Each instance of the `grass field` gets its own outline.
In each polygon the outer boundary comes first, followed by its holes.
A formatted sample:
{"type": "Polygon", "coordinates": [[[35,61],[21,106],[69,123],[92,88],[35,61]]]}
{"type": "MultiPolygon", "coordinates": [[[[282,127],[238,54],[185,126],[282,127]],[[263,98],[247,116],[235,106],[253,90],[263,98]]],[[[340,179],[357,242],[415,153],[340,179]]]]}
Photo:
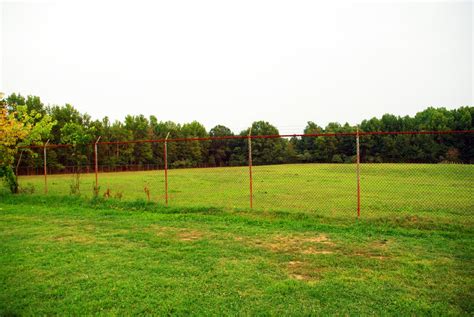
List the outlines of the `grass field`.
{"type": "Polygon", "coordinates": [[[15,195],[0,191],[0,315],[129,315],[133,314],[188,315],[457,315],[473,316],[474,312],[474,260],[473,193],[474,167],[469,165],[427,165],[385,164],[361,165],[362,217],[356,220],[356,182],[354,165],[308,164],[304,165],[259,166],[254,169],[254,209],[248,209],[248,171],[245,167],[169,170],[170,206],[164,207],[163,171],[100,174],[101,193],[109,188],[112,196],[122,192],[122,199],[92,198],[94,174],[81,176],[81,196],[69,195],[72,175],[53,175],[49,177],[49,194],[43,195],[43,177],[20,177],[23,188],[35,187],[34,193],[15,195]],[[144,186],[150,188],[152,201],[147,203],[144,186]]]}
{"type": "Polygon", "coordinates": [[[43,197],[32,195],[3,195],[0,199],[0,315],[90,315],[95,314],[118,315],[144,314],[175,315],[446,315],[472,316],[474,312],[474,230],[470,224],[439,220],[424,217],[404,216],[360,220],[326,217],[311,213],[234,210],[215,208],[164,207],[160,205],[138,202],[91,200],[75,197],[43,197]]]}
{"type": "MultiPolygon", "coordinates": [[[[469,220],[474,212],[474,165],[436,164],[361,164],[361,205],[363,217],[381,217],[390,213],[398,215],[416,215],[452,218],[469,220]]],[[[254,208],[260,210],[304,211],[326,216],[355,218],[357,206],[355,164],[293,164],[289,165],[254,166],[254,208]]],[[[169,206],[192,207],[201,206],[206,207],[249,208],[249,183],[247,167],[230,167],[226,168],[186,169],[169,170],[169,206]]],[[[121,195],[123,200],[146,199],[144,187],[149,188],[152,201],[164,204],[164,171],[141,172],[102,173],[98,176],[102,195],[108,188],[112,196],[121,195]]],[[[72,175],[50,175],[48,179],[49,195],[69,195],[70,185],[73,179],[72,175]]],[[[19,179],[21,185],[35,187],[35,195],[44,195],[44,180],[42,176],[24,176],[19,179]]],[[[93,192],[94,174],[82,174],[81,179],[81,197],[91,197],[93,192]]]]}

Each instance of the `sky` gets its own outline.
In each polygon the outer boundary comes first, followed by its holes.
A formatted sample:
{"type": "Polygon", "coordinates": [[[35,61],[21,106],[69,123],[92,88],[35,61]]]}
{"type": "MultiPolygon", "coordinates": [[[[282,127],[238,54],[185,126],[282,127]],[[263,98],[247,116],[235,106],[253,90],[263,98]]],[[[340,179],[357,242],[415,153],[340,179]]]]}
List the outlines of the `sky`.
{"type": "Polygon", "coordinates": [[[97,119],[107,116],[112,120],[122,120],[128,114],[154,115],[160,120],[182,123],[198,120],[209,129],[218,124],[225,125],[238,133],[257,120],[267,120],[278,127],[281,133],[301,133],[309,120],[323,126],[330,122],[357,124],[362,120],[388,113],[399,115],[413,115],[429,106],[443,106],[450,109],[473,104],[473,3],[469,1],[364,1],[221,1],[177,1],[156,1],[96,2],[90,1],[0,2],[0,92],[39,95],[45,104],[70,104],[97,119]]]}

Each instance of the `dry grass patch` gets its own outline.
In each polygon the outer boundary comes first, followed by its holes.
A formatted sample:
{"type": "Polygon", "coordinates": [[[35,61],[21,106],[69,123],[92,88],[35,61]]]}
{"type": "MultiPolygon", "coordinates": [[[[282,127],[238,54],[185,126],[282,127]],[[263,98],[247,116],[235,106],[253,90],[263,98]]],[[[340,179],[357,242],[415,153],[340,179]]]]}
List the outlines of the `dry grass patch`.
{"type": "Polygon", "coordinates": [[[301,253],[306,254],[331,254],[335,253],[333,251],[325,250],[316,250],[312,248],[310,248],[305,250],[301,253]]]}
{"type": "Polygon", "coordinates": [[[273,238],[268,241],[260,241],[257,244],[261,246],[274,252],[294,253],[307,254],[332,254],[335,244],[331,241],[327,235],[323,234],[311,237],[298,235],[285,236],[281,235],[274,236],[273,238]]]}
{"type": "Polygon", "coordinates": [[[382,239],[384,240],[377,240],[360,247],[353,250],[352,255],[354,256],[358,256],[372,259],[385,260],[391,258],[388,254],[390,248],[393,243],[393,240],[382,239]]]}
{"type": "Polygon", "coordinates": [[[150,225],[148,228],[144,229],[144,231],[149,232],[151,232],[158,236],[168,236],[177,231],[178,229],[173,227],[161,226],[153,224],[154,225],[150,225]]]}
{"type": "Polygon", "coordinates": [[[177,236],[180,241],[193,241],[201,239],[203,237],[203,233],[201,231],[195,230],[189,230],[191,231],[178,232],[177,236]]]}
{"type": "Polygon", "coordinates": [[[257,248],[262,248],[277,253],[290,253],[298,256],[299,260],[293,260],[288,262],[284,262],[284,269],[290,278],[304,282],[313,283],[321,279],[324,268],[319,267],[315,267],[311,260],[307,255],[327,255],[335,253],[336,244],[325,234],[321,234],[314,236],[296,234],[291,235],[277,235],[271,236],[266,239],[258,238],[260,239],[246,238],[239,236],[234,237],[233,241],[239,241],[257,248]]]}
{"type": "Polygon", "coordinates": [[[208,236],[208,233],[201,230],[192,229],[188,228],[181,228],[162,226],[156,225],[152,225],[145,231],[150,231],[159,236],[177,239],[181,241],[193,241],[202,239],[204,236],[208,236]]]}
{"type": "Polygon", "coordinates": [[[65,235],[55,236],[51,238],[52,241],[62,243],[71,243],[88,244],[92,244],[96,242],[96,238],[94,236],[81,234],[76,233],[76,234],[65,235]]]}
{"type": "Polygon", "coordinates": [[[293,279],[309,282],[313,282],[317,281],[321,279],[321,275],[322,269],[318,268],[311,267],[310,263],[305,261],[306,262],[296,260],[287,262],[287,268],[288,276],[293,279]]]}
{"type": "Polygon", "coordinates": [[[355,256],[359,256],[373,259],[384,260],[389,258],[388,256],[373,254],[369,252],[358,252],[354,253],[355,256]]]}

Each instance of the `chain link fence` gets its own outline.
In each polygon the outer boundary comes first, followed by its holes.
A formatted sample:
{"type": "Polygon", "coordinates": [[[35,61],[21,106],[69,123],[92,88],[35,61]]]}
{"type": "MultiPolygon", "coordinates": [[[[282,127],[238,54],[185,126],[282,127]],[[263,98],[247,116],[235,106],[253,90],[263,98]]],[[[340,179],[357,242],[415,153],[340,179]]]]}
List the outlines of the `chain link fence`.
{"type": "Polygon", "coordinates": [[[106,141],[83,145],[45,145],[20,149],[16,168],[22,191],[36,194],[93,196],[98,195],[107,199],[144,200],[170,206],[194,207],[198,206],[243,209],[253,208],[264,211],[291,211],[310,212],[332,217],[380,217],[389,215],[439,217],[469,220],[474,212],[474,168],[473,131],[433,131],[429,132],[360,132],[301,135],[257,135],[135,141],[118,142],[106,141]]]}

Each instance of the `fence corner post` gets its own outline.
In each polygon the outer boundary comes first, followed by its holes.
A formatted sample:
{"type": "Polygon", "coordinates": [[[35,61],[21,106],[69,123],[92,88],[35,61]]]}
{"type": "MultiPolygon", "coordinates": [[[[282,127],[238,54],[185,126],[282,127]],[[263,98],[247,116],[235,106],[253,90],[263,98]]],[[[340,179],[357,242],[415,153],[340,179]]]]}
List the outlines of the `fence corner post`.
{"type": "Polygon", "coordinates": [[[250,207],[252,210],[253,206],[253,184],[252,165],[252,149],[251,134],[251,130],[252,128],[250,126],[248,137],[248,153],[249,173],[249,187],[250,195],[249,200],[250,198],[250,207]]]}
{"type": "Polygon", "coordinates": [[[164,142],[164,165],[165,183],[165,202],[167,207],[168,205],[168,176],[167,172],[168,168],[167,155],[167,141],[169,137],[170,133],[171,132],[168,132],[164,142]]]}
{"type": "Polygon", "coordinates": [[[361,207],[360,205],[361,201],[360,188],[360,147],[359,132],[359,128],[357,125],[356,142],[356,151],[357,161],[356,165],[357,177],[357,217],[360,218],[360,211],[361,207]]]}

